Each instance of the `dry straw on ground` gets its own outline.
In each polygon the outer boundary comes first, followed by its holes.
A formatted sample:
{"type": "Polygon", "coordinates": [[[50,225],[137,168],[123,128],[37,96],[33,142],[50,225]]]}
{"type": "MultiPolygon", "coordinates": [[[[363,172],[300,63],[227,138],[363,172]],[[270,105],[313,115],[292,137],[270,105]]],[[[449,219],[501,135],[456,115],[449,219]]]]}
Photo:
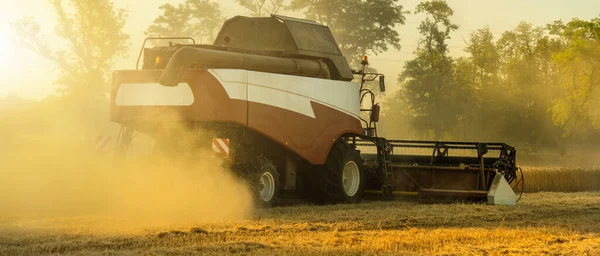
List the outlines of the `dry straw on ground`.
{"type": "Polygon", "coordinates": [[[429,204],[403,201],[383,202],[367,202],[356,205],[315,206],[303,205],[257,210],[250,220],[224,223],[193,223],[177,226],[132,229],[127,231],[101,230],[94,228],[114,221],[97,217],[61,218],[38,220],[19,218],[0,218],[0,255],[53,255],[58,254],[81,255],[180,255],[206,254],[215,255],[231,254],[258,255],[484,255],[600,255],[600,192],[588,193],[542,193],[526,194],[518,206],[511,207],[464,203],[446,204],[429,204]]]}

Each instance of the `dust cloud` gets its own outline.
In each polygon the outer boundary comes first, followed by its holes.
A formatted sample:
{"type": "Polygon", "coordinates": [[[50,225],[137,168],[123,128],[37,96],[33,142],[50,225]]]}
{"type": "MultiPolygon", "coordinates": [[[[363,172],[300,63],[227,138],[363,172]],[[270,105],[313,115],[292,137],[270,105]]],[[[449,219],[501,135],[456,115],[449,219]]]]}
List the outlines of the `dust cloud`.
{"type": "MultiPolygon", "coordinates": [[[[51,224],[39,222],[27,222],[27,220],[89,218],[90,222],[85,224],[86,228],[118,229],[123,228],[145,228],[231,221],[245,219],[251,215],[253,206],[250,194],[244,183],[223,166],[223,159],[213,157],[210,150],[187,147],[180,152],[158,151],[152,150],[153,141],[141,135],[134,140],[133,149],[139,140],[142,150],[132,151],[124,161],[116,162],[113,152],[99,153],[93,143],[94,133],[81,124],[88,122],[41,107],[37,107],[27,112],[16,115],[0,115],[0,120],[6,124],[0,131],[4,146],[0,151],[0,231],[3,220],[18,220],[10,222],[20,226],[29,224],[36,228],[51,224]],[[40,126],[32,130],[31,126],[40,126]]],[[[181,133],[180,138],[186,142],[191,135],[181,128],[171,129],[181,133]]]]}

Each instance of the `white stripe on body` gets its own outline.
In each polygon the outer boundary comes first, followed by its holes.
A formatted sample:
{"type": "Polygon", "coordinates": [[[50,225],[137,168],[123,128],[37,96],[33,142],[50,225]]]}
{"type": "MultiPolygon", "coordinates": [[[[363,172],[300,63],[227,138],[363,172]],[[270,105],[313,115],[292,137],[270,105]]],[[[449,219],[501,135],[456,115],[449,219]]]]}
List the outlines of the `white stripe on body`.
{"type": "Polygon", "coordinates": [[[179,83],[178,86],[172,87],[163,86],[158,83],[123,83],[119,88],[116,95],[115,103],[119,106],[191,106],[194,102],[194,98],[192,90],[189,84],[185,83],[179,83]]]}
{"type": "Polygon", "coordinates": [[[315,116],[311,103],[313,101],[324,105],[353,116],[358,119],[360,111],[359,100],[359,87],[358,83],[314,78],[270,73],[243,70],[225,69],[210,69],[209,72],[222,84],[228,95],[231,99],[246,100],[253,102],[274,106],[292,111],[314,118],[315,116]]]}

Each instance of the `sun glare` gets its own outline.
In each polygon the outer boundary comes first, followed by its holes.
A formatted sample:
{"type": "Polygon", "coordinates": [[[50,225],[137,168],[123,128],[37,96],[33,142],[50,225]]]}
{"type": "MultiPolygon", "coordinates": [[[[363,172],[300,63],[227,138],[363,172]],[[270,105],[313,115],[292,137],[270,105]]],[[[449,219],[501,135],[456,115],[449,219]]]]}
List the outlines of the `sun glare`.
{"type": "Polygon", "coordinates": [[[0,24],[0,67],[3,71],[12,73],[18,71],[22,64],[32,60],[26,60],[23,55],[25,53],[22,48],[14,43],[14,34],[11,30],[8,24],[0,24]]]}
{"type": "Polygon", "coordinates": [[[0,28],[0,66],[5,68],[8,64],[7,63],[7,58],[11,57],[13,50],[14,52],[14,47],[9,38],[8,37],[8,33],[0,28]]]}
{"type": "Polygon", "coordinates": [[[6,42],[5,38],[0,38],[0,58],[2,58],[6,56],[8,51],[9,44],[10,43],[6,42]]]}

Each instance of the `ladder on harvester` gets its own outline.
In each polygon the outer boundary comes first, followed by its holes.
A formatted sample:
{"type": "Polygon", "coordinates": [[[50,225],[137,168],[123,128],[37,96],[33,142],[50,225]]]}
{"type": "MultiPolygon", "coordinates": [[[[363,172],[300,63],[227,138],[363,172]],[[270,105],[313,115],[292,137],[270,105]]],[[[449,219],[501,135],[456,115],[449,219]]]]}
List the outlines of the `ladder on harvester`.
{"type": "Polygon", "coordinates": [[[382,182],[382,195],[385,197],[391,197],[393,192],[395,189],[395,181],[393,169],[392,164],[392,159],[393,147],[391,143],[387,139],[379,137],[369,138],[373,141],[377,147],[377,155],[379,163],[379,168],[381,172],[382,182]]]}

